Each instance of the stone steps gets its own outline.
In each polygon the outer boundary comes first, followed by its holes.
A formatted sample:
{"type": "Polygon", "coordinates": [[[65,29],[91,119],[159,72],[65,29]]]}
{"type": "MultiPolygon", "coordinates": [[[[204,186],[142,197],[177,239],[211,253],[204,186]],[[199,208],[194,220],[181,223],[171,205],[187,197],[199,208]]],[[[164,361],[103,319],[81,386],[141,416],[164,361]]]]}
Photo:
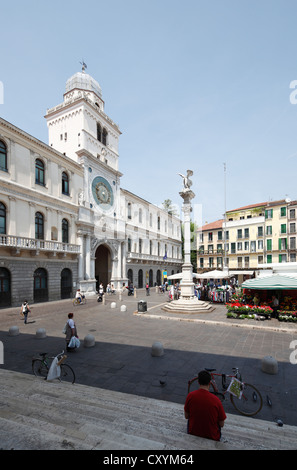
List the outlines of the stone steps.
{"type": "Polygon", "coordinates": [[[293,426],[278,427],[276,423],[229,414],[223,429],[223,443],[186,435],[186,421],[183,414],[183,405],[76,384],[72,385],[56,382],[48,382],[38,379],[31,375],[0,369],[1,384],[0,389],[0,449],[6,449],[59,450],[65,449],[88,450],[94,449],[117,450],[185,450],[214,449],[219,450],[232,449],[297,449],[297,428],[293,426]]]}

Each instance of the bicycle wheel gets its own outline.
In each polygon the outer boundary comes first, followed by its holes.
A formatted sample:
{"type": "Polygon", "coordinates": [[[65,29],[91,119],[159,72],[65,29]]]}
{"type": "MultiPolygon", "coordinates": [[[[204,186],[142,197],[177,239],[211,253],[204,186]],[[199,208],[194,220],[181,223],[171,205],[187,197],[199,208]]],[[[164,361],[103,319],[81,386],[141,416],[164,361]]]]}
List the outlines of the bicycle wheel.
{"type": "Polygon", "coordinates": [[[242,395],[240,399],[233,395],[231,395],[231,401],[234,407],[237,411],[243,415],[248,416],[253,416],[257,414],[261,410],[263,403],[262,397],[259,391],[252,385],[245,383],[244,382],[243,387],[242,395]]]}
{"type": "Polygon", "coordinates": [[[73,301],[73,305],[76,306],[79,304],[78,299],[75,298],[73,301]]]}
{"type": "Polygon", "coordinates": [[[61,364],[61,370],[60,381],[71,383],[73,384],[75,381],[75,375],[73,369],[67,364],[61,364]]]}
{"type": "Polygon", "coordinates": [[[199,388],[198,377],[196,377],[188,381],[188,393],[190,393],[190,391],[193,391],[199,388]]]}
{"type": "Polygon", "coordinates": [[[40,359],[36,359],[32,361],[32,370],[35,376],[38,377],[45,379],[46,379],[49,369],[47,365],[41,360],[40,359]]]}

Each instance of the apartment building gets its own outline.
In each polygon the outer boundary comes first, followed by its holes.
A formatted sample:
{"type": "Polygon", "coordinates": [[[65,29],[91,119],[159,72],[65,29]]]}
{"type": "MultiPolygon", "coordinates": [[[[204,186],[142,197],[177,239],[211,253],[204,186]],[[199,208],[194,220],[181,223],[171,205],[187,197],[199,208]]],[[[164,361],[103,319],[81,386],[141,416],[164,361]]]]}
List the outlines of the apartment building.
{"type": "Polygon", "coordinates": [[[297,247],[296,241],[297,233],[297,201],[286,199],[282,200],[265,202],[249,205],[235,209],[226,212],[226,220],[221,220],[205,225],[198,230],[198,270],[203,271],[222,268],[223,264],[232,271],[243,271],[252,273],[259,265],[275,263],[292,262],[296,261],[297,247]]]}

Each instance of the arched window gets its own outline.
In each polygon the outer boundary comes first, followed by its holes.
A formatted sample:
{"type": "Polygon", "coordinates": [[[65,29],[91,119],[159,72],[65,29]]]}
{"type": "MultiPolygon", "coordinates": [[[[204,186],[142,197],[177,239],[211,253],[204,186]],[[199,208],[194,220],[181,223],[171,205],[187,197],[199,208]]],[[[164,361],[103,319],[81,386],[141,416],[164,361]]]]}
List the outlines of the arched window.
{"type": "Polygon", "coordinates": [[[105,145],[107,145],[107,136],[108,134],[106,129],[104,128],[103,127],[102,138],[102,143],[105,145]]]}
{"type": "Polygon", "coordinates": [[[0,202],[0,234],[6,234],[6,208],[4,204],[0,202]]]}
{"type": "Polygon", "coordinates": [[[138,272],[138,288],[143,288],[143,271],[141,268],[138,272]]]}
{"type": "Polygon", "coordinates": [[[0,170],[5,171],[7,171],[7,149],[6,144],[2,141],[0,139],[0,170]]]}
{"type": "Polygon", "coordinates": [[[61,273],[61,299],[70,298],[72,293],[72,273],[70,269],[66,268],[64,268],[61,273]]]}
{"type": "Polygon", "coordinates": [[[102,140],[102,129],[100,124],[98,122],[97,125],[97,140],[101,142],[102,140]]]}
{"type": "Polygon", "coordinates": [[[127,273],[128,280],[128,284],[132,283],[133,285],[133,270],[131,269],[129,269],[127,273]]]}
{"type": "Polygon", "coordinates": [[[62,193],[66,195],[69,195],[69,177],[67,173],[66,172],[62,172],[62,193]]]}
{"type": "Polygon", "coordinates": [[[34,301],[37,302],[47,301],[48,300],[47,271],[43,268],[38,268],[34,273],[34,301]]]}
{"type": "Polygon", "coordinates": [[[130,201],[127,206],[128,210],[128,219],[132,219],[132,207],[130,201]]]}
{"type": "Polygon", "coordinates": [[[127,250],[130,254],[132,246],[131,239],[132,238],[128,238],[127,242],[128,240],[128,242],[127,250]]]}
{"type": "Polygon", "coordinates": [[[69,224],[67,220],[65,219],[63,219],[62,222],[62,242],[65,243],[69,243],[69,224]]]}
{"type": "Polygon", "coordinates": [[[153,287],[153,271],[151,268],[149,271],[149,286],[152,287],[153,287]]]}
{"type": "Polygon", "coordinates": [[[45,171],[44,164],[40,159],[36,159],[35,164],[35,183],[41,185],[45,186],[45,171]]]}
{"type": "Polygon", "coordinates": [[[35,238],[43,240],[44,238],[44,219],[43,215],[39,212],[36,212],[35,217],[35,238]]]}
{"type": "Polygon", "coordinates": [[[0,268],[0,307],[9,307],[11,304],[11,283],[10,272],[5,268],[0,268]]]}

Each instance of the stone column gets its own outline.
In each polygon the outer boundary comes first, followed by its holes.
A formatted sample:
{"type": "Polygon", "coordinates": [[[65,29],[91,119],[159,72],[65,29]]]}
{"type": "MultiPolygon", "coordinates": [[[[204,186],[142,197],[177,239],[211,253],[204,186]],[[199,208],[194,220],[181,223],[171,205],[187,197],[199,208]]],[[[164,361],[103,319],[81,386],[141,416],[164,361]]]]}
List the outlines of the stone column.
{"type": "Polygon", "coordinates": [[[193,270],[191,262],[191,234],[190,227],[191,219],[190,215],[192,210],[191,205],[191,201],[196,195],[190,190],[185,190],[179,193],[184,200],[183,207],[182,209],[184,214],[184,263],[182,267],[182,280],[180,285],[181,291],[181,298],[185,300],[192,300],[195,298],[194,291],[193,274],[193,270]]]}

